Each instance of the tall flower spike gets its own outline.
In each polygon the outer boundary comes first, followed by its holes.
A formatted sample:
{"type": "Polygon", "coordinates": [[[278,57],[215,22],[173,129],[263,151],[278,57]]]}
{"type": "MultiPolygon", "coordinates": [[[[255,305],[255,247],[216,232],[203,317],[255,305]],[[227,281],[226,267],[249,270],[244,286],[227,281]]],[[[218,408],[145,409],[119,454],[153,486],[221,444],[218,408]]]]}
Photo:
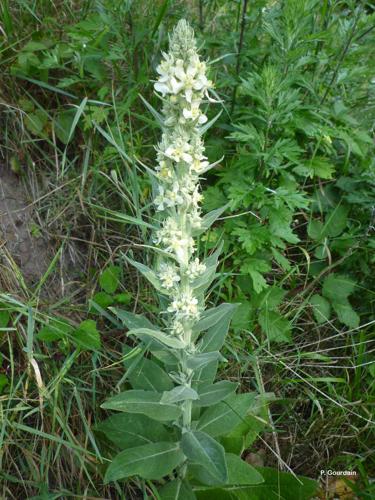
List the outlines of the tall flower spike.
{"type": "MultiPolygon", "coordinates": [[[[159,324],[154,326],[147,317],[119,310],[121,319],[128,328],[128,336],[136,336],[141,340],[142,352],[148,351],[150,355],[142,360],[132,358],[128,379],[133,388],[116,395],[105,402],[101,408],[122,411],[124,416],[117,420],[120,428],[136,427],[137,432],[131,435],[130,445],[116,456],[107,470],[105,480],[112,481],[136,475],[149,480],[159,480],[168,476],[172,482],[161,487],[160,498],[196,498],[190,481],[194,479],[209,486],[229,484],[229,467],[224,447],[208,431],[212,423],[217,427],[222,420],[234,422],[228,433],[244,421],[254,400],[253,395],[235,394],[238,384],[228,381],[214,382],[219,360],[224,360],[219,351],[223,344],[236,305],[224,304],[205,310],[204,292],[214,280],[221,246],[201,263],[196,253],[195,236],[206,230],[225,208],[215,210],[201,218],[199,176],[209,168],[202,140],[202,125],[207,119],[202,110],[202,104],[211,102],[208,94],[211,84],[206,75],[206,64],[200,61],[195,42],[193,31],[185,21],[179,21],[170,39],[170,49],[156,70],[159,76],[153,87],[163,101],[162,118],[162,136],[157,148],[157,165],[154,172],[156,179],[154,203],[161,224],[153,236],[157,249],[156,269],[151,269],[142,263],[131,261],[167,299],[163,301],[159,324]],[[216,415],[207,421],[206,406],[216,415]],[[150,420],[159,421],[151,437],[149,430],[154,428],[150,420]],[[155,433],[162,436],[161,442],[153,442],[155,433]],[[134,444],[134,437],[138,432],[142,439],[134,444]],[[231,398],[227,405],[221,405],[221,401],[231,398]],[[133,414],[139,414],[139,419],[133,418],[133,414]]],[[[235,464],[242,470],[247,464],[237,457],[235,464]]],[[[263,481],[260,475],[256,482],[263,481]]],[[[233,455],[230,459],[233,467],[233,455]]]]}
{"type": "Polygon", "coordinates": [[[181,20],[176,27],[170,39],[170,51],[163,54],[163,60],[157,68],[158,78],[153,87],[163,100],[163,113],[164,125],[162,137],[158,147],[156,172],[159,183],[155,195],[154,203],[157,211],[162,212],[162,223],[155,240],[160,247],[171,255],[171,260],[177,261],[178,267],[162,262],[159,271],[159,276],[163,284],[164,292],[173,298],[167,310],[170,314],[170,329],[171,333],[182,338],[189,350],[192,325],[198,320],[203,306],[196,295],[190,283],[205,271],[206,267],[195,256],[194,231],[201,226],[201,213],[199,205],[202,197],[199,191],[199,174],[208,164],[201,138],[200,125],[206,122],[207,118],[200,108],[212,84],[206,77],[206,64],[200,61],[196,46],[193,30],[185,20],[181,20]]]}

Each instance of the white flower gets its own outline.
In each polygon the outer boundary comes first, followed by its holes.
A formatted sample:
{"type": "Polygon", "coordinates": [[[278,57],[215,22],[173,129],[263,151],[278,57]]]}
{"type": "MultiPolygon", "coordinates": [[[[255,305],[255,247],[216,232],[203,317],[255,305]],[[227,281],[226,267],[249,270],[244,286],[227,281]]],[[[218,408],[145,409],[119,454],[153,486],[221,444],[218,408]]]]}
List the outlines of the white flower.
{"type": "Polygon", "coordinates": [[[180,277],[177,273],[177,269],[176,266],[170,264],[162,263],[160,267],[160,271],[158,275],[159,278],[163,287],[167,289],[171,289],[172,288],[180,281],[180,277]]]}
{"type": "Polygon", "coordinates": [[[198,258],[195,258],[189,265],[189,270],[188,268],[187,274],[190,280],[192,280],[196,278],[200,275],[204,273],[206,269],[206,265],[205,264],[200,262],[198,258]]]}
{"type": "Polygon", "coordinates": [[[168,207],[171,207],[177,205],[184,203],[182,202],[184,201],[180,191],[179,185],[176,181],[173,185],[172,189],[167,191],[165,194],[165,202],[168,207]]]}
{"type": "Polygon", "coordinates": [[[176,314],[176,317],[187,318],[185,319],[192,318],[197,318],[199,314],[198,302],[197,298],[193,296],[191,292],[189,293],[185,293],[178,297],[173,300],[168,308],[168,312],[176,314]]]}
{"type": "Polygon", "coordinates": [[[177,144],[173,146],[169,146],[165,151],[165,155],[169,158],[173,160],[178,163],[182,160],[186,162],[186,163],[190,163],[193,159],[192,155],[190,154],[191,148],[190,144],[186,142],[181,141],[180,144],[177,144]]]}
{"type": "Polygon", "coordinates": [[[200,103],[199,101],[193,101],[189,110],[189,108],[184,108],[183,111],[183,115],[185,119],[190,120],[194,120],[192,121],[198,120],[198,123],[201,124],[205,123],[207,121],[207,117],[201,112],[199,107],[200,103]]]}

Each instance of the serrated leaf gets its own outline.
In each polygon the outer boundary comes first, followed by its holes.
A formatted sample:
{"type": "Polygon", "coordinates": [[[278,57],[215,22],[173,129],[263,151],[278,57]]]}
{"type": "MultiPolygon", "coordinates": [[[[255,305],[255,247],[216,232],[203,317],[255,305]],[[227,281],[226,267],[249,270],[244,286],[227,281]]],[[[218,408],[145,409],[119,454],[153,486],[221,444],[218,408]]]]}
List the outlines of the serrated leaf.
{"type": "Polygon", "coordinates": [[[110,294],[114,293],[117,289],[119,285],[119,279],[121,272],[120,267],[111,265],[106,268],[101,274],[99,278],[99,283],[101,287],[106,293],[110,294]]]}
{"type": "Polygon", "coordinates": [[[71,340],[78,346],[84,349],[93,350],[97,350],[101,348],[101,342],[100,335],[97,329],[95,321],[89,319],[80,323],[78,329],[74,333],[71,340]]]}
{"type": "Polygon", "coordinates": [[[137,390],[129,390],[110,398],[101,405],[101,408],[131,413],[137,413],[144,414],[157,421],[172,421],[180,417],[181,413],[181,408],[173,404],[162,404],[161,401],[162,394],[149,391],[137,390]]]}
{"type": "Polygon", "coordinates": [[[330,304],[327,299],[318,294],[314,294],[310,299],[309,302],[313,309],[313,313],[316,320],[318,324],[322,324],[326,322],[330,319],[331,312],[331,308],[330,304]]]}
{"type": "Polygon", "coordinates": [[[354,281],[349,278],[345,276],[332,273],[327,276],[324,280],[323,285],[322,292],[325,297],[329,299],[333,302],[339,302],[344,301],[354,292],[356,285],[354,281]]]}
{"type": "Polygon", "coordinates": [[[184,456],[177,443],[162,442],[149,444],[125,450],[116,456],[108,468],[105,475],[105,483],[122,479],[136,475],[145,479],[158,480],[171,473],[184,460],[184,456]]]}
{"type": "Polygon", "coordinates": [[[228,477],[224,448],[213,438],[204,432],[200,431],[189,431],[182,434],[181,447],[188,460],[205,468],[216,480],[218,484],[226,482],[228,477]]]}
{"type": "Polygon", "coordinates": [[[283,317],[280,313],[274,311],[262,310],[259,315],[259,323],[263,331],[267,336],[270,342],[291,342],[291,334],[292,326],[289,320],[283,317]]]}
{"type": "Polygon", "coordinates": [[[165,441],[170,441],[173,436],[170,430],[168,430],[160,423],[142,414],[130,414],[122,413],[120,414],[114,414],[96,426],[95,430],[99,431],[105,434],[108,439],[121,449],[126,448],[131,448],[154,442],[165,441]]]}
{"type": "Polygon", "coordinates": [[[350,328],[357,328],[360,323],[360,319],[359,315],[355,312],[350,303],[347,299],[340,302],[332,302],[332,306],[338,317],[338,318],[342,323],[350,328]]]}
{"type": "Polygon", "coordinates": [[[53,319],[39,331],[37,335],[37,339],[43,341],[50,342],[59,340],[65,337],[68,338],[74,332],[74,327],[65,320],[53,319]]]}

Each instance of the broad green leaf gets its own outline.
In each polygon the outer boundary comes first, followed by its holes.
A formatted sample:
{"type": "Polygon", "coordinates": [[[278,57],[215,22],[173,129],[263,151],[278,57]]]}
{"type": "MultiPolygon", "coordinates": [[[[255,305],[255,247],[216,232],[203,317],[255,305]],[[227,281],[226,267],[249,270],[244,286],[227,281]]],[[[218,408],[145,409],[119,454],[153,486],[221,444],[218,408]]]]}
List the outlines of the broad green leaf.
{"type": "Polygon", "coordinates": [[[221,402],[214,406],[208,408],[201,416],[197,424],[197,429],[205,432],[214,437],[228,434],[234,428],[243,421],[255,401],[255,393],[246,393],[248,394],[231,395],[221,402]]]}
{"type": "Polygon", "coordinates": [[[281,472],[276,469],[263,467],[256,467],[257,471],[263,476],[264,484],[247,487],[236,490],[236,496],[238,500],[299,500],[310,500],[317,494],[318,484],[316,481],[305,477],[293,475],[285,472],[281,472]]]}
{"type": "MultiPolygon", "coordinates": [[[[225,489],[221,488],[207,488],[201,489],[200,487],[194,490],[198,500],[237,500],[237,497],[235,493],[225,489]]],[[[195,465],[194,470],[199,472],[199,467],[195,465]]]]}
{"type": "Polygon", "coordinates": [[[170,441],[173,434],[160,423],[151,419],[145,415],[139,414],[132,414],[120,413],[111,416],[96,426],[96,430],[101,432],[118,447],[121,449],[130,448],[154,442],[166,441],[170,441]]]}
{"type": "Polygon", "coordinates": [[[196,391],[190,387],[186,386],[177,386],[168,392],[164,392],[161,399],[161,403],[175,403],[180,401],[191,400],[197,400],[199,397],[196,391]]]}
{"type": "Polygon", "coordinates": [[[99,278],[99,283],[101,287],[106,293],[110,294],[114,293],[117,289],[119,285],[119,278],[121,273],[121,269],[117,266],[111,265],[106,268],[101,274],[99,278]]]}
{"type": "MultiPolygon", "coordinates": [[[[227,453],[225,456],[227,465],[228,477],[226,483],[222,487],[226,492],[236,491],[242,486],[247,486],[259,484],[264,482],[262,475],[252,466],[248,464],[235,454],[227,453]]],[[[194,463],[189,466],[189,473],[197,480],[201,483],[208,486],[217,486],[218,482],[216,478],[206,470],[194,463]]],[[[202,491],[199,486],[197,491],[202,491]]],[[[201,496],[199,493],[199,499],[201,496]]]]}
{"type": "Polygon", "coordinates": [[[348,218],[348,208],[343,205],[339,205],[326,215],[325,220],[325,232],[329,237],[333,238],[339,236],[343,232],[346,227],[348,218]]]}
{"type": "Polygon", "coordinates": [[[318,324],[322,324],[326,322],[330,319],[331,312],[331,308],[330,304],[327,299],[318,294],[314,294],[310,299],[309,302],[313,309],[313,313],[316,320],[318,324]]]}
{"type": "Polygon", "coordinates": [[[196,500],[196,497],[190,485],[187,481],[182,481],[176,478],[176,480],[169,482],[158,490],[160,496],[160,500],[196,500]]]}
{"type": "Polygon", "coordinates": [[[337,315],[339,320],[345,325],[350,328],[357,328],[360,323],[360,318],[358,314],[354,310],[348,300],[344,300],[341,302],[332,302],[332,306],[337,315]]]}
{"type": "Polygon", "coordinates": [[[43,341],[50,342],[59,340],[63,338],[68,338],[74,332],[74,327],[65,320],[56,319],[52,319],[48,324],[42,328],[37,335],[37,339],[43,341]]]}
{"type": "Polygon", "coordinates": [[[189,431],[182,434],[181,447],[188,460],[205,468],[216,480],[216,484],[225,483],[228,477],[224,448],[214,439],[206,433],[199,431],[189,431]]]}
{"type": "Polygon", "coordinates": [[[113,296],[103,291],[99,292],[94,295],[92,300],[97,304],[103,308],[105,309],[114,303],[114,299],[113,296]]]}
{"type": "Polygon", "coordinates": [[[243,460],[238,456],[234,454],[228,453],[226,455],[226,459],[228,471],[228,479],[227,483],[231,485],[247,485],[260,484],[264,482],[263,476],[252,466],[243,460]]]}
{"type": "Polygon", "coordinates": [[[259,323],[263,331],[267,336],[270,342],[291,342],[291,331],[292,327],[291,323],[278,312],[274,311],[262,310],[259,315],[259,323]]]}
{"type": "Polygon", "coordinates": [[[177,443],[162,442],[144,445],[134,448],[127,449],[116,456],[108,468],[105,475],[105,483],[137,475],[143,479],[158,480],[171,473],[177,466],[183,462],[184,456],[177,443]]]}
{"type": "MultiPolygon", "coordinates": [[[[173,383],[171,379],[168,375],[158,364],[151,360],[144,357],[143,353],[140,353],[141,359],[135,361],[136,365],[129,370],[129,374],[126,374],[128,379],[131,384],[133,389],[142,389],[157,392],[170,391],[173,387],[173,383]]],[[[124,362],[126,368],[129,368],[133,364],[134,360],[130,359],[124,362]]]]}
{"type": "Polygon", "coordinates": [[[171,335],[160,332],[162,331],[146,328],[137,328],[128,331],[127,335],[134,335],[141,338],[145,336],[156,340],[169,347],[177,349],[181,349],[185,348],[185,343],[181,340],[171,335]]]}
{"type": "Polygon", "coordinates": [[[195,402],[196,405],[201,407],[210,406],[217,403],[221,401],[231,394],[231,393],[235,392],[239,384],[237,383],[224,380],[216,383],[203,386],[199,390],[199,400],[195,402]]]}
{"type": "Polygon", "coordinates": [[[106,409],[120,411],[130,413],[137,413],[144,414],[157,421],[172,421],[180,417],[181,413],[181,409],[178,405],[161,403],[161,394],[149,391],[137,390],[129,390],[110,398],[101,405],[101,408],[106,409]]]}
{"type": "Polygon", "coordinates": [[[72,336],[72,341],[79,347],[86,349],[93,350],[97,350],[101,348],[101,344],[100,335],[97,329],[95,321],[88,319],[81,322],[78,328],[72,336]]]}
{"type": "Polygon", "coordinates": [[[354,281],[349,278],[345,276],[332,273],[327,276],[324,280],[323,285],[322,292],[325,297],[331,300],[332,303],[336,302],[340,302],[346,299],[350,295],[354,292],[356,285],[354,281]]]}

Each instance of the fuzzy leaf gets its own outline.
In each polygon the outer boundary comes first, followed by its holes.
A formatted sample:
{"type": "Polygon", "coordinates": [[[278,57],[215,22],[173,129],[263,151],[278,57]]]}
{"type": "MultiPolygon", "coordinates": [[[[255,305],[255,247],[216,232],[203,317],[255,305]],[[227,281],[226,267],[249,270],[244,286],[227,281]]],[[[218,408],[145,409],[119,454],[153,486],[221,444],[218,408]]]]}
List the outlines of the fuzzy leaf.
{"type": "Polygon", "coordinates": [[[237,389],[238,383],[223,380],[216,383],[203,386],[199,389],[199,400],[195,402],[196,405],[203,407],[210,406],[219,402],[223,400],[237,389]]]}
{"type": "Polygon", "coordinates": [[[190,461],[203,467],[216,479],[217,483],[225,483],[228,476],[224,448],[213,438],[204,432],[198,431],[190,431],[183,433],[181,443],[182,451],[190,461]]]}
{"type": "Polygon", "coordinates": [[[142,414],[132,414],[122,413],[120,414],[114,414],[96,426],[95,430],[99,431],[105,434],[108,439],[121,449],[130,448],[154,442],[165,441],[170,441],[173,436],[170,431],[165,428],[161,423],[157,422],[142,414]]]}
{"type": "Polygon", "coordinates": [[[177,419],[181,414],[181,407],[171,404],[161,404],[161,394],[149,391],[137,390],[129,390],[110,398],[101,405],[101,408],[131,413],[137,413],[144,414],[155,420],[162,421],[171,421],[177,419]]]}
{"type": "Polygon", "coordinates": [[[161,400],[161,403],[166,404],[170,404],[182,401],[189,400],[197,400],[199,397],[196,391],[190,387],[186,386],[176,386],[171,390],[163,393],[161,400]]]}
{"type": "Polygon", "coordinates": [[[181,349],[185,348],[185,343],[176,337],[164,333],[158,330],[151,329],[147,328],[136,328],[128,331],[128,335],[134,335],[141,338],[145,336],[157,340],[163,344],[169,347],[177,349],[181,349]]]}
{"type": "Polygon", "coordinates": [[[105,483],[137,475],[145,479],[158,480],[171,473],[184,459],[183,454],[179,447],[178,443],[161,442],[144,445],[134,448],[127,449],[116,456],[108,468],[105,475],[105,483]]]}
{"type": "Polygon", "coordinates": [[[255,393],[246,393],[248,394],[231,395],[221,402],[214,406],[210,407],[203,413],[198,422],[197,429],[205,432],[214,437],[224,435],[228,433],[243,421],[249,410],[254,403],[255,399],[255,393]]]}

